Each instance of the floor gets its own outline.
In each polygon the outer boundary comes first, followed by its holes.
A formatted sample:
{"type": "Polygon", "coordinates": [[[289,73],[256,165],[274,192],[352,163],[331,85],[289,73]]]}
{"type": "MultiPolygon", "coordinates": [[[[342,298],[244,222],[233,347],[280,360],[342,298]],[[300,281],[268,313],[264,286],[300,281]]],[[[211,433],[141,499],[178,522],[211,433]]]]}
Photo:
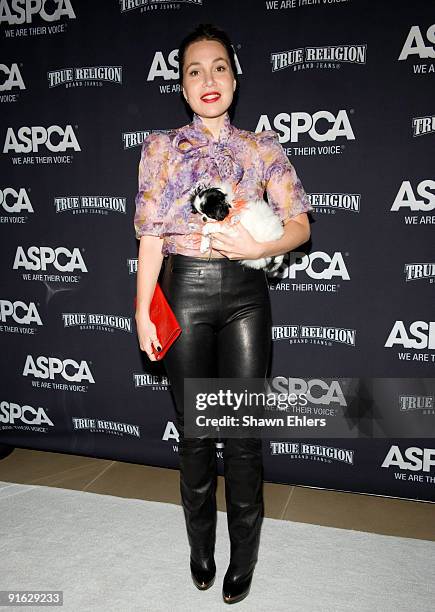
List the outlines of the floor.
{"type": "MultiPolygon", "coordinates": [[[[381,534],[435,541],[435,504],[305,487],[264,483],[265,516],[271,518],[381,534]]],[[[176,504],[180,504],[179,485],[179,471],[124,462],[42,451],[23,449],[15,449],[10,455],[0,461],[0,481],[24,484],[41,485],[78,490],[121,497],[142,499],[176,504]]],[[[224,481],[219,477],[217,496],[218,509],[225,512],[224,481]]]]}

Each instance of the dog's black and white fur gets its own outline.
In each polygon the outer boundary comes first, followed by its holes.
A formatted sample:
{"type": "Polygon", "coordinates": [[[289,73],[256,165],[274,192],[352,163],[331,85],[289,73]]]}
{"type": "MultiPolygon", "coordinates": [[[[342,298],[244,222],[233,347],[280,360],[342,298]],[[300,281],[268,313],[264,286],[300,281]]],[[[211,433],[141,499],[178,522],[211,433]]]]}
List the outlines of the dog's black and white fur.
{"type": "MultiPolygon", "coordinates": [[[[235,235],[235,230],[226,223],[221,223],[228,215],[234,199],[234,193],[229,183],[225,182],[218,186],[208,185],[198,185],[193,191],[190,197],[192,212],[201,214],[204,225],[202,231],[203,236],[201,241],[200,252],[206,252],[210,247],[210,239],[209,234],[219,231],[228,235],[235,235]]],[[[233,216],[230,223],[240,222],[259,243],[280,238],[284,232],[283,226],[279,217],[264,200],[253,200],[247,202],[237,215],[233,216]]],[[[264,268],[269,272],[276,272],[284,260],[284,254],[279,256],[251,259],[237,260],[241,264],[256,269],[264,268]]]]}

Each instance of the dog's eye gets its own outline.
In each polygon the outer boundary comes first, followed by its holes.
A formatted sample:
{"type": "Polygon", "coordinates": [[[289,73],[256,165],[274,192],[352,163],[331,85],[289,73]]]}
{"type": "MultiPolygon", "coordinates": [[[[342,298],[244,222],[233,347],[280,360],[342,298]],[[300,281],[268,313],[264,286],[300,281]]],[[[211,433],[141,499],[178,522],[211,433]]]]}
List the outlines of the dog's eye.
{"type": "Polygon", "coordinates": [[[207,220],[207,217],[204,215],[203,214],[202,220],[205,221],[207,220]]]}

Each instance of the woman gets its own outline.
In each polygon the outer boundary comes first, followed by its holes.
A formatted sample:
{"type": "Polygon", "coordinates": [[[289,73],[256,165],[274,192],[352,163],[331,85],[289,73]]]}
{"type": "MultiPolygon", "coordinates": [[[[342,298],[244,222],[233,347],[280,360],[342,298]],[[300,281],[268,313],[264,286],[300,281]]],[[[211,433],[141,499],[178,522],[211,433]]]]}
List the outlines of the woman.
{"type": "MultiPolygon", "coordinates": [[[[178,129],[152,133],[144,140],[139,167],[139,191],[136,198],[135,231],[140,243],[138,260],[136,321],[140,348],[154,361],[151,345],[160,350],[155,326],[149,317],[149,306],[162,263],[166,259],[161,286],[183,330],[163,360],[173,392],[179,434],[180,488],[190,550],[190,568],[194,584],[201,590],[213,585],[216,570],[214,558],[216,518],[216,450],[213,438],[184,439],[183,381],[185,377],[207,378],[226,377],[266,377],[271,347],[271,315],[269,289],[265,272],[240,265],[237,260],[283,254],[306,242],[311,234],[306,212],[312,208],[299,180],[273,130],[257,134],[237,128],[230,123],[229,114],[238,85],[233,49],[226,33],[209,24],[200,24],[179,46],[179,62],[182,93],[193,114],[193,122],[178,129]],[[258,199],[267,193],[268,201],[284,223],[284,235],[278,240],[260,243],[239,223],[234,224],[239,234],[230,237],[220,232],[213,234],[209,253],[199,251],[203,220],[190,209],[189,195],[198,183],[229,181],[238,199],[258,199]]],[[[223,598],[226,603],[238,602],[248,594],[257,557],[263,509],[262,443],[260,439],[224,439],[224,470],[228,528],[231,546],[230,562],[223,581],[223,598]]]]}

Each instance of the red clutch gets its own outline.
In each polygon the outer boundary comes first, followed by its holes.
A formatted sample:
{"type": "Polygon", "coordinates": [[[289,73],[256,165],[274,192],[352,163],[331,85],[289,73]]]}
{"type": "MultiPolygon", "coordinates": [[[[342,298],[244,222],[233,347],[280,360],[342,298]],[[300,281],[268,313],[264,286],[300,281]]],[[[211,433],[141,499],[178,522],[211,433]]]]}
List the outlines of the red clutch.
{"type": "MultiPolygon", "coordinates": [[[[153,353],[157,360],[161,360],[181,333],[181,328],[158,282],[156,282],[155,290],[150,305],[150,318],[156,327],[157,336],[161,346],[161,351],[157,351],[151,343],[153,353]]],[[[137,299],[135,296],[135,309],[137,304],[137,299]]]]}

